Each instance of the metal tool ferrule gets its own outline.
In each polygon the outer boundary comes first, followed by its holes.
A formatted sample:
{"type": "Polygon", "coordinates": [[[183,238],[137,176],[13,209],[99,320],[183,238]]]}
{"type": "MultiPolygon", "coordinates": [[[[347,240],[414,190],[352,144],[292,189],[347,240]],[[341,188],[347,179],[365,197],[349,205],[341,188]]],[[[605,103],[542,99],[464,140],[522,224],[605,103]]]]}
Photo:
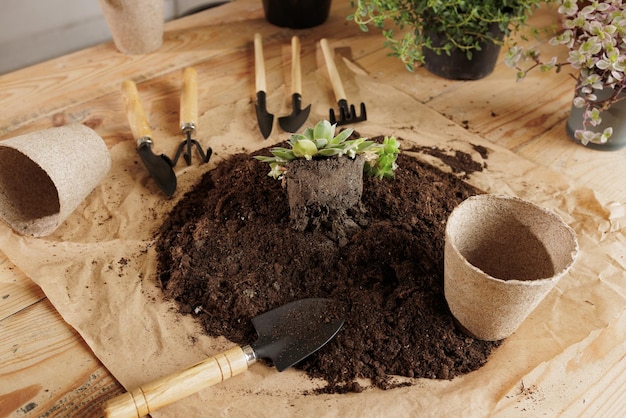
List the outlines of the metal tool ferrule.
{"type": "Polygon", "coordinates": [[[254,351],[250,345],[246,345],[241,347],[246,357],[246,361],[248,366],[249,366],[253,364],[257,361],[256,353],[255,355],[254,351]]]}
{"type": "Polygon", "coordinates": [[[146,144],[150,146],[154,143],[153,142],[150,137],[146,136],[142,136],[144,137],[141,137],[136,140],[137,148],[141,148],[144,144],[146,144]]]}
{"type": "Polygon", "coordinates": [[[191,132],[191,133],[195,132],[196,128],[195,123],[191,122],[186,122],[181,125],[181,131],[184,133],[191,132]]]}

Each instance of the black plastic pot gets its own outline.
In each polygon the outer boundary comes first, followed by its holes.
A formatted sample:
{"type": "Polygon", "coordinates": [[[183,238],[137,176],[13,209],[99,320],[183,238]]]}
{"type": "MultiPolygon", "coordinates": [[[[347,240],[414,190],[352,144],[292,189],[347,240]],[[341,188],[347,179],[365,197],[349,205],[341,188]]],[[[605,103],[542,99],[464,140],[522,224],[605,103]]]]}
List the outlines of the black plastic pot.
{"type": "MultiPolygon", "coordinates": [[[[500,51],[500,45],[492,41],[487,40],[481,44],[481,50],[472,50],[472,60],[467,59],[466,52],[458,49],[452,49],[449,56],[443,52],[439,54],[428,48],[423,48],[424,60],[425,60],[424,67],[430,72],[441,77],[454,80],[475,80],[483,78],[492,73],[495,67],[500,51]]],[[[445,45],[445,39],[437,34],[430,34],[433,47],[439,47],[445,45]]],[[[496,25],[490,30],[498,38],[502,39],[503,35],[496,25]]]]}
{"type": "Polygon", "coordinates": [[[263,0],[265,15],[267,21],[277,26],[298,29],[308,28],[322,24],[327,20],[330,10],[331,0],[263,0]]]}

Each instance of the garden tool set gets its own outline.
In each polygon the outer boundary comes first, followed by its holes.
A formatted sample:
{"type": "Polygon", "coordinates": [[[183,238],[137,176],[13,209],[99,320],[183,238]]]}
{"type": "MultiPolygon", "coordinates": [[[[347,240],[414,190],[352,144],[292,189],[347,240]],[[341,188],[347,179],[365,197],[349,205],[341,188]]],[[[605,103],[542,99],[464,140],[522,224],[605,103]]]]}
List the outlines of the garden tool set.
{"type": "MultiPolygon", "coordinates": [[[[321,39],[320,43],[330,80],[339,108],[337,114],[332,107],[329,111],[329,119],[331,123],[339,125],[361,122],[367,119],[365,103],[360,102],[360,114],[357,114],[355,105],[348,103],[341,79],[333,58],[333,54],[326,39],[321,39]]],[[[279,125],[285,132],[295,132],[304,124],[310,112],[311,104],[302,110],[302,84],[300,58],[300,42],[298,36],[293,36],[291,45],[292,57],[291,79],[292,99],[292,114],[278,118],[279,125]]],[[[265,76],[265,67],[262,47],[262,39],[260,34],[255,34],[254,39],[255,63],[256,101],[255,105],[258,125],[263,136],[266,140],[271,133],[274,116],[267,109],[267,92],[265,76]]]]}
{"type": "MultiPolygon", "coordinates": [[[[173,169],[182,154],[188,166],[191,165],[193,149],[196,149],[202,162],[208,162],[212,154],[212,150],[209,146],[205,152],[199,142],[192,137],[197,130],[198,116],[198,77],[195,68],[190,67],[183,69],[183,83],[180,99],[180,129],[185,138],[178,147],[173,159],[163,154],[158,155],[153,152],[153,141],[151,129],[142,106],[135,83],[129,79],[122,83],[122,92],[128,121],[137,144],[136,149],[143,163],[159,188],[169,197],[173,196],[177,186],[177,179],[173,169]]],[[[311,104],[302,109],[302,81],[300,57],[300,42],[298,36],[293,36],[291,42],[291,97],[292,111],[289,115],[278,117],[278,123],[285,132],[295,132],[307,121],[311,108],[311,104]]],[[[327,40],[323,38],[320,43],[330,80],[339,108],[338,114],[331,106],[329,113],[329,119],[332,124],[342,125],[366,120],[366,109],[364,103],[360,103],[360,114],[357,114],[355,106],[347,102],[346,95],[327,40]]],[[[262,36],[257,33],[254,38],[255,78],[256,96],[255,107],[259,129],[264,138],[269,138],[273,127],[274,115],[267,110],[267,93],[262,36]]]]}
{"type": "Polygon", "coordinates": [[[181,129],[186,138],[180,145],[173,160],[164,154],[156,155],[152,149],[153,145],[151,129],[139,97],[136,85],[133,81],[127,80],[122,83],[122,91],[127,117],[132,132],[137,142],[137,151],[146,168],[159,188],[169,197],[173,196],[177,186],[177,179],[173,168],[182,153],[188,165],[191,165],[192,156],[192,147],[196,147],[203,162],[208,162],[212,153],[211,147],[204,152],[198,141],[191,137],[197,128],[198,113],[197,92],[197,73],[195,69],[190,67],[183,70],[183,85],[180,102],[180,113],[181,129]]]}

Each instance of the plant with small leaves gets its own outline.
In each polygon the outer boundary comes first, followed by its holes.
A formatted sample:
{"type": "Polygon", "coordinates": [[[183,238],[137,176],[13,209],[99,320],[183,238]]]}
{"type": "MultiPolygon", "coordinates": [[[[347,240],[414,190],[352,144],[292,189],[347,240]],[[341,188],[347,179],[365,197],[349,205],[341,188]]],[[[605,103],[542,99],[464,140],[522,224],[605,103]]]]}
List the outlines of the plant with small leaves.
{"type": "Polygon", "coordinates": [[[396,159],[400,152],[400,144],[394,136],[389,137],[385,136],[381,144],[377,145],[376,158],[367,160],[363,171],[368,175],[381,179],[384,178],[392,178],[397,167],[396,159]]]}
{"type": "Polygon", "coordinates": [[[506,54],[505,63],[517,71],[517,79],[522,80],[534,69],[544,72],[553,71],[560,72],[564,66],[570,66],[578,72],[571,75],[576,81],[573,103],[575,107],[584,109],[583,114],[582,129],[576,130],[574,135],[582,144],[595,143],[606,143],[613,133],[612,127],[605,128],[602,132],[597,132],[592,129],[602,122],[601,113],[626,97],[622,93],[626,85],[626,5],[620,0],[589,1],[582,9],[576,0],[558,0],[558,12],[563,18],[564,31],[553,36],[549,43],[553,46],[565,46],[568,50],[568,57],[566,61],[559,61],[556,56],[545,61],[537,49],[524,49],[518,46],[512,47],[506,54]],[[599,99],[597,93],[602,90],[611,91],[607,98],[599,99]],[[529,65],[524,69],[521,63],[529,61],[529,65]]]}
{"type": "Polygon", "coordinates": [[[278,179],[282,178],[287,170],[288,163],[297,159],[311,160],[324,158],[345,156],[353,159],[359,154],[365,154],[365,164],[364,171],[368,174],[381,178],[393,177],[393,172],[397,166],[395,161],[399,152],[399,143],[394,137],[386,138],[381,144],[364,138],[349,139],[354,131],[350,128],[342,131],[335,135],[336,125],[326,120],[322,120],[312,128],[307,128],[301,133],[293,134],[286,143],[292,148],[275,147],[270,150],[272,156],[255,156],[255,158],[270,165],[269,176],[278,179]]]}
{"type": "Polygon", "coordinates": [[[480,51],[485,41],[503,44],[502,38],[494,33],[494,26],[506,37],[526,25],[527,18],[540,4],[553,1],[529,0],[351,0],[352,7],[356,10],[346,18],[353,21],[364,31],[369,31],[370,26],[381,29],[385,39],[384,46],[391,50],[391,55],[400,59],[409,71],[413,71],[416,64],[424,63],[424,49],[429,49],[439,54],[450,55],[452,50],[460,50],[471,60],[474,52],[480,51]],[[441,44],[433,40],[435,36],[442,39],[441,44]],[[396,29],[403,33],[400,37],[396,37],[396,29]]]}

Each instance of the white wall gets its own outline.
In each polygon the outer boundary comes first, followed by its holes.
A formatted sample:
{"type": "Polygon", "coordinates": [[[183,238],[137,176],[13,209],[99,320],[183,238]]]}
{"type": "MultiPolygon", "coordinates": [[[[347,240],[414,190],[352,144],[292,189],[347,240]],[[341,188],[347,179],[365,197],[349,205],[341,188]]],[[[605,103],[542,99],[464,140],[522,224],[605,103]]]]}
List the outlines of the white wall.
{"type": "MultiPolygon", "coordinates": [[[[5,73],[109,40],[111,36],[107,25],[101,12],[98,0],[0,0],[0,74],[5,73]]],[[[164,14],[166,21],[185,14],[203,6],[222,2],[218,0],[163,0],[165,4],[164,14]]]]}

